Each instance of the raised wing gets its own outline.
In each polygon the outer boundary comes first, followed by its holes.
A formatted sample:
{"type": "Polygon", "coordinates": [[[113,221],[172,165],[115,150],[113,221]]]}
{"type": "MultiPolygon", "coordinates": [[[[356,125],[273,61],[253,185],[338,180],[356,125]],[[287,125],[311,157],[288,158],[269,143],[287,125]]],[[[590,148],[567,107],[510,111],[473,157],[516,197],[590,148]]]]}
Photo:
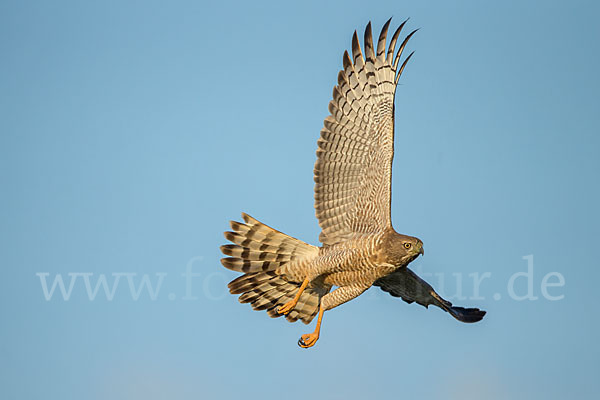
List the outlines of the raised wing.
{"type": "Polygon", "coordinates": [[[401,268],[392,273],[375,281],[374,286],[380,286],[382,290],[389,293],[395,297],[400,297],[409,304],[415,302],[428,308],[429,305],[434,305],[450,313],[453,317],[462,322],[470,323],[479,321],[485,316],[486,312],[476,308],[471,308],[455,307],[448,301],[439,296],[429,284],[420,278],[408,268],[401,268]]]}
{"type": "Polygon", "coordinates": [[[343,68],[338,75],[338,85],[333,88],[333,99],[329,104],[330,115],[325,120],[318,143],[317,158],[314,171],[315,187],[315,207],[321,230],[320,241],[325,244],[333,244],[346,239],[354,233],[373,233],[382,231],[391,226],[390,206],[391,196],[391,170],[393,157],[394,121],[394,95],[398,80],[412,53],[406,59],[398,69],[401,55],[407,42],[416,31],[411,32],[400,45],[398,52],[394,55],[397,40],[406,21],[395,31],[386,54],[386,37],[391,18],[385,24],[380,34],[375,55],[370,22],[366,28],[364,38],[365,52],[363,56],[355,30],[352,41],[352,59],[346,50],[343,57],[343,68]]]}

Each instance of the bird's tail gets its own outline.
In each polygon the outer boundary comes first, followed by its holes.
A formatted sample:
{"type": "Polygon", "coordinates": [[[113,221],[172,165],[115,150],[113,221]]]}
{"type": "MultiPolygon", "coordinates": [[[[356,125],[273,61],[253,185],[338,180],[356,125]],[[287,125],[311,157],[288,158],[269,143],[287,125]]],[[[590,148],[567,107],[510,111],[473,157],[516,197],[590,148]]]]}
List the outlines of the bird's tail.
{"type": "MultiPolygon", "coordinates": [[[[231,221],[232,231],[225,232],[225,237],[234,244],[222,245],[220,250],[227,256],[221,260],[224,267],[245,274],[230,282],[228,286],[231,294],[241,294],[238,300],[242,303],[250,303],[255,310],[266,310],[269,316],[274,318],[280,316],[277,312],[278,307],[293,299],[302,282],[291,282],[287,277],[277,274],[278,268],[292,261],[309,260],[318,255],[318,248],[276,230],[243,213],[242,217],[245,223],[231,221]]],[[[299,319],[308,324],[314,317],[318,311],[320,299],[326,292],[321,288],[308,286],[303,293],[294,309],[286,317],[287,321],[294,322],[299,319]]]]}

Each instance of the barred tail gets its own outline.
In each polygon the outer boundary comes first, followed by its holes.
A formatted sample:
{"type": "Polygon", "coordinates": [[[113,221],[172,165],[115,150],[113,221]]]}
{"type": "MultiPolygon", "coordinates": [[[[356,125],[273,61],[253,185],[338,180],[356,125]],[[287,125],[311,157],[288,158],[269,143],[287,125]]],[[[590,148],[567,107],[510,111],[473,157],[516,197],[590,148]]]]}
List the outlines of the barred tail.
{"type": "MultiPolygon", "coordinates": [[[[221,251],[229,257],[221,259],[222,265],[231,270],[246,273],[228,284],[231,294],[241,294],[238,300],[242,303],[250,303],[255,310],[266,310],[269,316],[274,318],[281,316],[277,312],[278,307],[293,299],[301,283],[291,281],[276,272],[278,268],[290,262],[305,259],[310,259],[318,255],[318,248],[291,237],[270,227],[243,213],[242,217],[245,223],[231,221],[232,231],[225,232],[225,237],[234,244],[221,246],[221,251]]],[[[286,317],[287,321],[294,322],[299,319],[308,324],[314,317],[318,311],[320,299],[326,292],[323,288],[313,288],[309,286],[303,293],[294,309],[286,317]]]]}

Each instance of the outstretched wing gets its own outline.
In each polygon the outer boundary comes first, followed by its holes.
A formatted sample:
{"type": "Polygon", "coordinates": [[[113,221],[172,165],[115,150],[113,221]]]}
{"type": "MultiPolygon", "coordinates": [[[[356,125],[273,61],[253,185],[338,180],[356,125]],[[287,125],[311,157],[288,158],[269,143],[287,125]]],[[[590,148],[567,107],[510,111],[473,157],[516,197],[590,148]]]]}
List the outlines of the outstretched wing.
{"type": "Polygon", "coordinates": [[[453,317],[462,322],[470,323],[479,321],[485,316],[486,312],[476,308],[471,308],[455,307],[448,301],[439,296],[429,284],[420,278],[408,268],[401,268],[392,273],[375,281],[374,286],[380,286],[383,291],[387,292],[396,297],[400,297],[409,304],[415,302],[428,308],[429,305],[434,305],[450,313],[453,317]]]}
{"type": "Polygon", "coordinates": [[[407,42],[416,30],[406,37],[395,55],[396,42],[406,21],[395,31],[386,53],[386,37],[391,18],[382,29],[375,54],[370,22],[366,28],[364,39],[365,52],[363,56],[355,30],[352,42],[352,59],[346,50],[343,57],[343,68],[338,75],[338,85],[333,88],[333,99],[329,104],[330,115],[325,120],[318,143],[317,158],[314,171],[315,187],[315,207],[321,230],[320,241],[325,244],[333,244],[344,240],[354,233],[373,233],[382,231],[391,226],[390,208],[391,192],[391,171],[393,155],[394,121],[394,95],[398,80],[412,52],[398,68],[401,55],[407,42]]]}

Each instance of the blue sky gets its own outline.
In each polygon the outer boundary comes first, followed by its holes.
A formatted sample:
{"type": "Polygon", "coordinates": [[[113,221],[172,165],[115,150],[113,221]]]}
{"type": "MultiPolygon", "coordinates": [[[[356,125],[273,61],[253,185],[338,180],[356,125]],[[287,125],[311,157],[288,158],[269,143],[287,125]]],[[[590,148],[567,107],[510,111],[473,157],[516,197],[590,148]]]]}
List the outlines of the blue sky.
{"type": "Polygon", "coordinates": [[[544,399],[591,398],[599,394],[597,298],[599,224],[600,120],[598,108],[600,53],[597,3],[590,1],[485,2],[403,1],[359,2],[221,2],[25,2],[0,2],[0,185],[0,263],[3,273],[0,294],[0,394],[1,398],[45,399],[282,398],[416,397],[446,399],[544,399]],[[344,51],[350,47],[351,34],[371,20],[376,33],[391,15],[394,26],[410,16],[408,28],[421,28],[408,45],[416,52],[405,71],[396,96],[396,156],[393,168],[393,219],[396,230],[423,239],[427,253],[412,266],[454,303],[488,310],[485,320],[475,325],[460,324],[439,310],[406,304],[376,289],[325,315],[321,338],[314,349],[300,350],[295,341],[314,327],[270,319],[227,294],[225,284],[236,276],[219,265],[222,233],[242,210],[286,233],[316,245],[319,231],[314,215],[312,174],[317,140],[344,51]],[[103,276],[114,293],[87,294],[103,276]],[[57,277],[64,280],[66,298],[57,286],[49,292],[57,277]],[[472,276],[484,278],[476,294],[472,276]],[[531,284],[534,300],[522,300],[531,284]]]}

